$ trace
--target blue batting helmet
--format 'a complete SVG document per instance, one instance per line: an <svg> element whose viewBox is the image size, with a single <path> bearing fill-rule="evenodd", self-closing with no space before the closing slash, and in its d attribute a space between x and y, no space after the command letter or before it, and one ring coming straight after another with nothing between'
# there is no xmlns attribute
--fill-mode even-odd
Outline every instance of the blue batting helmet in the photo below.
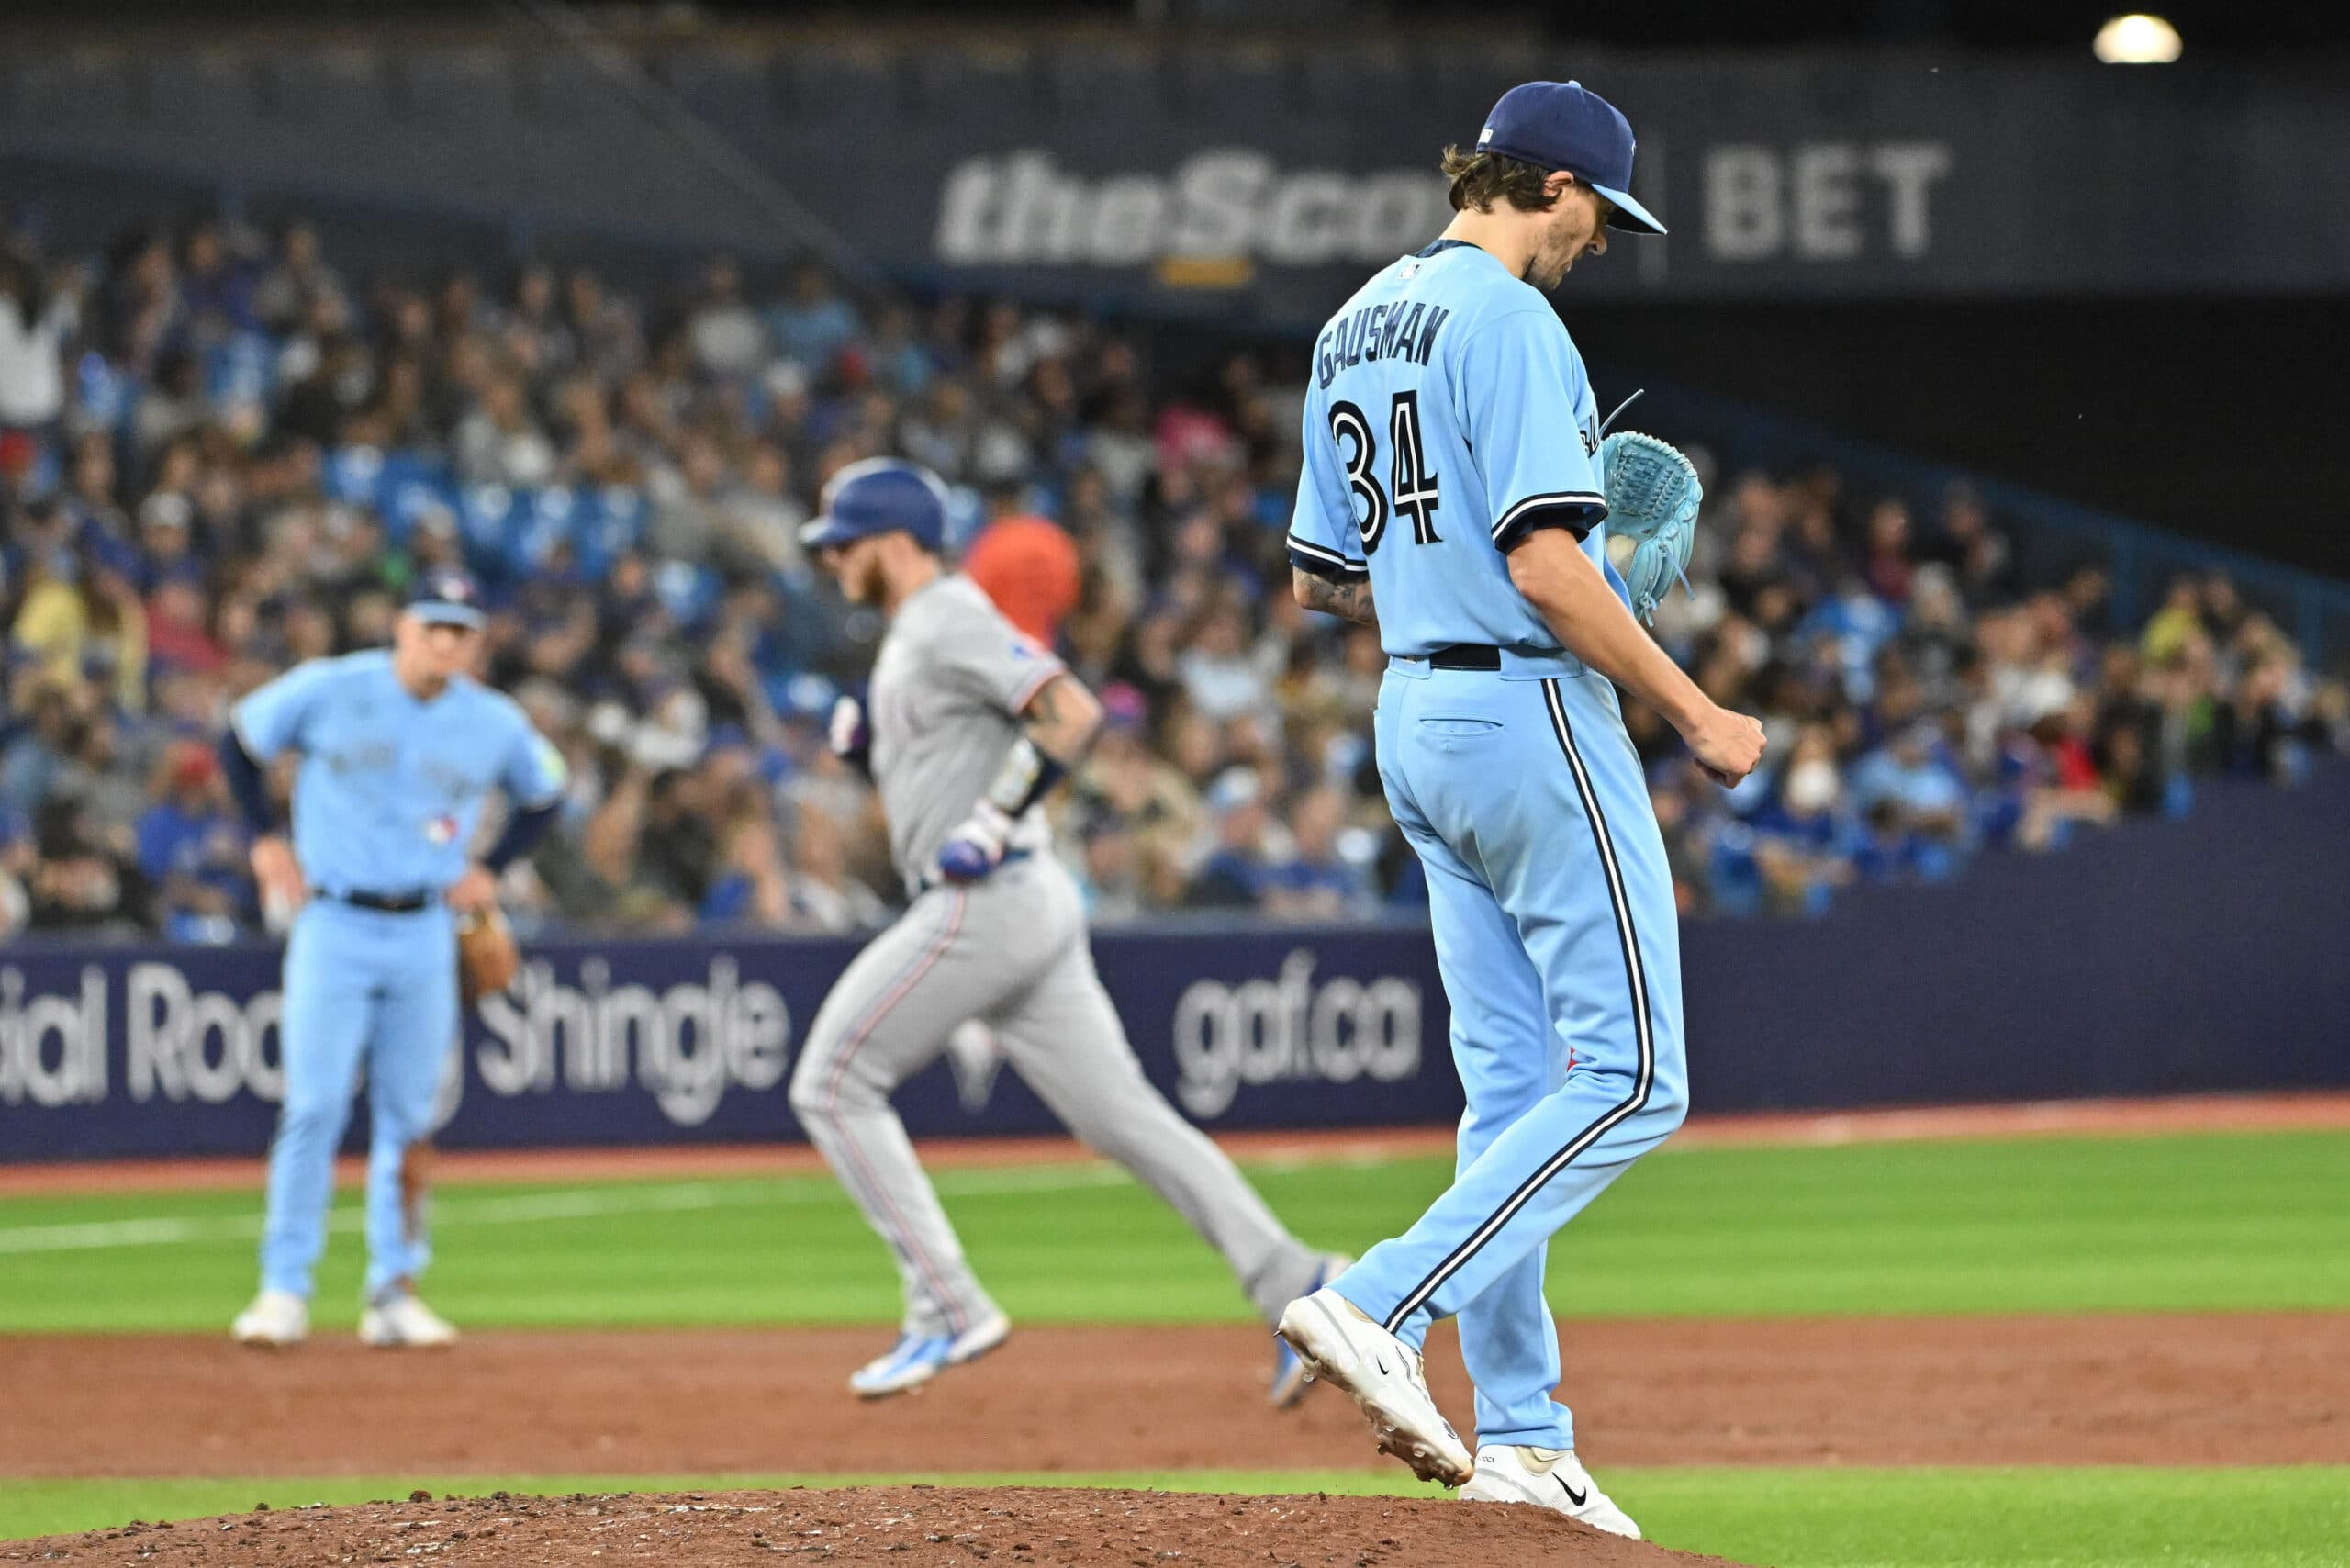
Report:
<svg viewBox="0 0 2350 1568"><path fill-rule="evenodd" d="M803 524L799 538L811 550L841 546L860 538L903 530L928 552L941 552L945 540L948 498L945 484L928 469L901 459L882 457L854 462L836 471L824 487L822 514Z"/></svg>

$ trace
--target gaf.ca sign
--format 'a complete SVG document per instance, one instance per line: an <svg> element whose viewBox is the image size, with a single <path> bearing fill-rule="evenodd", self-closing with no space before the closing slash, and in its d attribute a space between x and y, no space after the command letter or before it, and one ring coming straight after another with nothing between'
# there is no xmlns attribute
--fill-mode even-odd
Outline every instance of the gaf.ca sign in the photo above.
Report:
<svg viewBox="0 0 2350 1568"><path fill-rule="evenodd" d="M1181 262L1252 263L1297 267L1387 262L1427 242L1451 217L1444 181L1433 172L1405 169L1360 174L1281 169L1264 152L1225 148L1198 152L1167 174L1120 174L1095 178L1063 171L1043 150L970 158L952 169L945 183L933 248L938 260L957 265L1078 265L1119 268Z"/></svg>
<svg viewBox="0 0 2350 1568"><path fill-rule="evenodd" d="M1423 1006L1420 984L1391 974L1365 981L1343 975L1316 982L1315 953L1301 947L1289 953L1277 979L1252 978L1237 983L1204 978L1183 990L1170 1021L1179 1100L1186 1110L1205 1120L1227 1112L1240 1088L1289 1082L1343 1086L1363 1078L1388 1084L1417 1079L1422 1068Z"/></svg>

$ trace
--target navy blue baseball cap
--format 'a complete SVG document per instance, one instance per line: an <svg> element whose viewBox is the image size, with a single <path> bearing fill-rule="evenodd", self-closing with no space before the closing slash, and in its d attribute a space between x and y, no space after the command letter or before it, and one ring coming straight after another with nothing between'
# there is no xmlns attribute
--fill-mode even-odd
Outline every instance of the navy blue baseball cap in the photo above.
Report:
<svg viewBox="0 0 2350 1568"><path fill-rule="evenodd" d="M1489 114L1476 143L1476 151L1500 154L1549 170L1567 170L1615 207L1609 228L1663 235L1666 227L1630 196L1635 140L1627 118L1605 99L1573 81L1525 83L1504 95Z"/></svg>
<svg viewBox="0 0 2350 1568"><path fill-rule="evenodd" d="M850 464L838 470L825 485L822 514L802 525L799 538L808 549L833 548L859 539L894 531L907 532L926 550L938 554L944 547L949 498L945 484L931 471L900 458L878 457Z"/></svg>
<svg viewBox="0 0 2350 1568"><path fill-rule="evenodd" d="M440 568L427 572L414 584L407 608L408 611L428 624L456 625L478 631L487 623L480 588L468 574L454 569Z"/></svg>

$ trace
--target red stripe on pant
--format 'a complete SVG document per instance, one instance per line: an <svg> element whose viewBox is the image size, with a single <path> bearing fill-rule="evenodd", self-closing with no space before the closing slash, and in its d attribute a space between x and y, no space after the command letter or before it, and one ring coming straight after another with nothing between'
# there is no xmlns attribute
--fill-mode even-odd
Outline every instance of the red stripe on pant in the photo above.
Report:
<svg viewBox="0 0 2350 1568"><path fill-rule="evenodd" d="M958 932L968 894L955 889L945 925L892 983L890 989L848 1032L826 1085L827 1114L837 1114L840 1087L851 1059L891 1009L898 1005L927 972L934 968ZM876 1198L904 1238L916 1265L937 1295L948 1316L949 1327L958 1334L968 1327L939 1266L916 1243L913 1230L862 1158L852 1137L841 1141L845 1155L856 1166L858 1182Z"/></svg>

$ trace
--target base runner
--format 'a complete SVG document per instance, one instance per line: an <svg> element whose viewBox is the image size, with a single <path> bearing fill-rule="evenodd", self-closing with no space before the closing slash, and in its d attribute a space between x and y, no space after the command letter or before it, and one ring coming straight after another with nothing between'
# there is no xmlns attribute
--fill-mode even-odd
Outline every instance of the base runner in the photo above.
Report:
<svg viewBox="0 0 2350 1568"><path fill-rule="evenodd" d="M973 582L944 566L945 487L930 472L891 458L849 465L827 485L824 511L801 535L854 601L875 605L891 619L871 677L869 722L850 699L834 714L834 748L868 763L889 820L893 857L913 899L906 913L849 964L819 1010L790 1085L790 1101L809 1135L892 1252L904 1285L902 1334L890 1350L851 1375L851 1389L869 1398L905 1392L1003 1343L1011 1323L979 1283L889 1099L897 1087L939 1057L957 1027L974 1018L993 1029L1013 1068L1074 1134L1157 1191L1223 1256L1266 1322L1345 1266L1291 1236L1214 1143L1181 1117L1144 1077L1093 966L1077 887L1051 855L1038 801L1085 752L1102 722L1100 703L1056 658L1014 630ZM1270 1394L1276 1406L1294 1402L1306 1385L1298 1358L1281 1343Z"/></svg>

